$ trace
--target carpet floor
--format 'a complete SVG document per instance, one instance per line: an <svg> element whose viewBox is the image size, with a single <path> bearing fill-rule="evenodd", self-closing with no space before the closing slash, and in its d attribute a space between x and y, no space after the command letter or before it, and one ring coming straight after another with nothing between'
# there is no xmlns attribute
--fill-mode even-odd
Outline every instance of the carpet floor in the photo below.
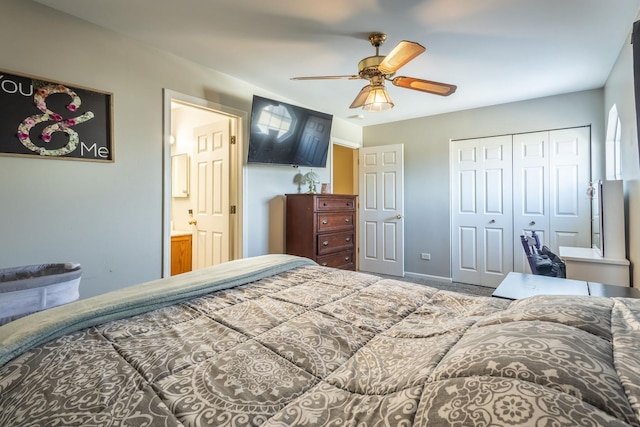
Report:
<svg viewBox="0 0 640 427"><path fill-rule="evenodd" d="M495 288L469 284L455 282L451 283L430 279L409 276L401 277L373 273L369 273L380 277L397 280L420 284L443 290L481 296L488 296L490 297L495 290Z"/></svg>

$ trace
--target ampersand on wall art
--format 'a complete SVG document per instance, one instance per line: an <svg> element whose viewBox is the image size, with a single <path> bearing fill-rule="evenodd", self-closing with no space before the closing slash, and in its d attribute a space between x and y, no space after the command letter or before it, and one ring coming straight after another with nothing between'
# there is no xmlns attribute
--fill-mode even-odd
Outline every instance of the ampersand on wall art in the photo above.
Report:
<svg viewBox="0 0 640 427"><path fill-rule="evenodd" d="M37 88L34 94L34 104L43 114L32 115L24 119L18 127L17 137L23 145L30 150L45 156L62 156L71 153L77 148L79 141L79 137L76 131L71 128L72 127L89 120L94 117L94 113L90 111L76 117L64 119L62 115L48 109L46 101L47 97L53 94L66 94L71 98L71 102L66 105L67 110L73 112L77 111L81 104L81 99L74 91L61 84L48 84ZM53 132L63 132L67 134L69 139L67 143L64 147L56 149L48 149L42 146L36 145L31 138L31 130L38 124L45 122L54 122L45 127L41 133L40 138L45 144L51 141Z"/></svg>

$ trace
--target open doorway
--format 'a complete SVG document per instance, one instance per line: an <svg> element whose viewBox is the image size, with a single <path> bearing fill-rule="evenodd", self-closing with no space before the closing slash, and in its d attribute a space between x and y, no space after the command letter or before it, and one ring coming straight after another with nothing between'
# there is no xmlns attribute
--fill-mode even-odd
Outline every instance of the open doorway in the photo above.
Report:
<svg viewBox="0 0 640 427"><path fill-rule="evenodd" d="M330 167L331 183L331 187L330 192L334 194L358 195L359 189L358 161L360 144L348 141L332 138L330 161L328 165ZM359 241L358 236L360 231L360 227L358 218L359 207L356 211L354 249L356 255L359 251ZM357 256L354 256L356 270L359 270L359 261Z"/></svg>
<svg viewBox="0 0 640 427"><path fill-rule="evenodd" d="M246 117L245 113L201 99L165 90L164 103L164 153L163 252L163 277L187 271L195 270L242 257L242 175L243 147L242 124Z"/></svg>
<svg viewBox="0 0 640 427"><path fill-rule="evenodd" d="M332 138L331 151L331 161L329 165L331 169L331 181L332 185L331 192L335 194L341 194L358 195L358 150L360 147L358 144L342 140L336 138Z"/></svg>

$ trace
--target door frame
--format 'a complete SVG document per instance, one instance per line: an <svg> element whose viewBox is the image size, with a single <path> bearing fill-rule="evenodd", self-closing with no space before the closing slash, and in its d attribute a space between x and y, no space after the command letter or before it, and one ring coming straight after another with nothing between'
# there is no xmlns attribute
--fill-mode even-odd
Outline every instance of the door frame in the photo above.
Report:
<svg viewBox="0 0 640 427"><path fill-rule="evenodd" d="M171 102L175 101L195 107L210 110L217 114L227 116L233 124L229 134L236 137L235 149L231 149L230 162L230 205L236 205L236 214L230 217L230 229L232 241L230 252L232 259L243 258L246 246L244 232L246 219L243 214L244 198L243 188L245 127L248 122L248 113L244 111L164 88L163 93L163 144L162 167L162 217L161 232L162 240L161 277L169 277L171 264L171 123Z"/></svg>

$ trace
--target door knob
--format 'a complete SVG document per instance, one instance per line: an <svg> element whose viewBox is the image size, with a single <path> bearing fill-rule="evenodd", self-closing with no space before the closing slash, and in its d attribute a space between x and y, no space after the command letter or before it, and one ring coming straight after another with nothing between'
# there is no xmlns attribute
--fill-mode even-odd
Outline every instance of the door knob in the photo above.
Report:
<svg viewBox="0 0 640 427"><path fill-rule="evenodd" d="M193 210L191 209L189 209L188 212L189 221L188 222L189 225L197 225L197 219L196 221L193 217Z"/></svg>
<svg viewBox="0 0 640 427"><path fill-rule="evenodd" d="M535 225L536 224L535 221L532 221L528 224L531 226Z"/></svg>
<svg viewBox="0 0 640 427"><path fill-rule="evenodd" d="M396 217L397 219L401 219L404 217L400 214L397 214Z"/></svg>
<svg viewBox="0 0 640 427"><path fill-rule="evenodd" d="M489 221L490 224L494 224L496 222L495 219L493 219Z"/></svg>

